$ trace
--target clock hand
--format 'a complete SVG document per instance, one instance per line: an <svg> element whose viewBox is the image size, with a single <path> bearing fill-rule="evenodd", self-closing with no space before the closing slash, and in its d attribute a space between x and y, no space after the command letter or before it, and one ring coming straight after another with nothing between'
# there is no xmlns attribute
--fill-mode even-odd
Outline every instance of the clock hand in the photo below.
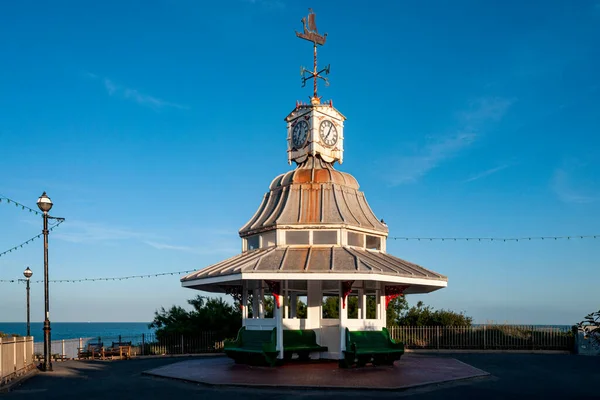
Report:
<svg viewBox="0 0 600 400"><path fill-rule="evenodd" d="M329 136L333 127L333 125L331 125L329 130L325 138L327 141L329 138Z"/></svg>

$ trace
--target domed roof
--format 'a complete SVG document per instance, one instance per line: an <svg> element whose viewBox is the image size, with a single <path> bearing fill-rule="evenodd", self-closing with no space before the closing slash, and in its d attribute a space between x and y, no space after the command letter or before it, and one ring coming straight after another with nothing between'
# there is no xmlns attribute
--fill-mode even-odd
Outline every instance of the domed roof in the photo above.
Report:
<svg viewBox="0 0 600 400"><path fill-rule="evenodd" d="M355 190L359 190L359 185L356 179L351 175L347 173L335 170L332 165L317 157L308 157L306 161L293 170L278 176L273 180L270 186L271 192L275 189L293 184L314 183L332 183L341 185Z"/></svg>
<svg viewBox="0 0 600 400"><path fill-rule="evenodd" d="M387 235L388 230L387 225L379 220L368 205L364 193L360 191L358 182L352 175L335 170L331 164L324 161L318 157L308 157L304 163L298 165L296 169L280 175L273 180L270 186L270 191L266 193L258 210L248 223L241 228L239 232L241 237L258 232L284 226L313 225L335 225L350 226L372 230Z"/></svg>

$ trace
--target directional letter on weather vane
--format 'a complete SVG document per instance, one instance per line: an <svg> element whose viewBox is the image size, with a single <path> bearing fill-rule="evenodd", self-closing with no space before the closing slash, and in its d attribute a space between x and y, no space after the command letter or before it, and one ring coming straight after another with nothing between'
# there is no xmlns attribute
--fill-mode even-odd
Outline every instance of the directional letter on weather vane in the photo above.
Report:
<svg viewBox="0 0 600 400"><path fill-rule="evenodd" d="M307 18L302 18L303 28L303 33L296 32L296 36L305 40L312 42L314 47L314 65L312 71L301 66L302 86L303 88L307 80L314 79L314 93L311 102L319 103L320 99L317 95L317 77L325 81L327 87L329 84L328 79L320 75L323 73L329 75L330 65L320 71L317 71L317 45L324 45L326 41L327 33L323 35L319 35L316 25L316 17L313 11L309 7L309 13Z"/></svg>

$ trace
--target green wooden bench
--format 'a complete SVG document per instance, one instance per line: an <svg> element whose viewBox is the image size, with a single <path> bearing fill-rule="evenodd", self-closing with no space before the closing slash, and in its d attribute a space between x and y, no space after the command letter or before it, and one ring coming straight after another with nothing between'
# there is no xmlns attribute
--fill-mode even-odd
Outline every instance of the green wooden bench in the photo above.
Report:
<svg viewBox="0 0 600 400"><path fill-rule="evenodd" d="M316 334L314 330L283 330L284 359L290 360L295 352L301 360L308 360L310 352L324 352L329 349L316 343Z"/></svg>
<svg viewBox="0 0 600 400"><path fill-rule="evenodd" d="M277 361L278 352L276 348L276 328L269 330L248 330L243 326L239 331L235 341L226 340L224 343L224 351L227 356L233 359L236 363L245 364L262 364L266 363L273 367Z"/></svg>
<svg viewBox="0 0 600 400"><path fill-rule="evenodd" d="M380 331L350 331L346 327L346 349L344 352L344 357L340 362L341 367L349 367L356 364L359 368L370 362L375 365L393 365L394 361L399 360L404 353L404 344L401 342L396 342L390 338L388 330L384 328Z"/></svg>

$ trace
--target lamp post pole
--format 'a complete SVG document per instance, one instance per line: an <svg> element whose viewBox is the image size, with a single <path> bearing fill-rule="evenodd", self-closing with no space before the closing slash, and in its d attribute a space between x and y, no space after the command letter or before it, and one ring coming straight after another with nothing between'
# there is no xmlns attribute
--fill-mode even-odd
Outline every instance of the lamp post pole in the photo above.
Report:
<svg viewBox="0 0 600 400"><path fill-rule="evenodd" d="M26 291L27 313L27 332L26 337L32 336L30 334L30 279L32 275L32 272L28 266L25 271L23 273L26 279Z"/></svg>
<svg viewBox="0 0 600 400"><path fill-rule="evenodd" d="M49 316L49 288L48 265L48 212L46 211L43 216L44 253L44 284L45 306L44 333L44 344L45 354L43 371L52 371L52 363L50 362L51 352L51 330Z"/></svg>
<svg viewBox="0 0 600 400"><path fill-rule="evenodd" d="M43 228L42 232L44 237L44 286L45 308L45 316L43 329L44 333L44 361L41 369L44 371L52 371L52 364L50 359L51 355L51 347L50 332L51 330L49 316L49 289L48 266L48 220L49 216L48 213L53 205L49 197L44 192L37 202L38 206L43 213Z"/></svg>

